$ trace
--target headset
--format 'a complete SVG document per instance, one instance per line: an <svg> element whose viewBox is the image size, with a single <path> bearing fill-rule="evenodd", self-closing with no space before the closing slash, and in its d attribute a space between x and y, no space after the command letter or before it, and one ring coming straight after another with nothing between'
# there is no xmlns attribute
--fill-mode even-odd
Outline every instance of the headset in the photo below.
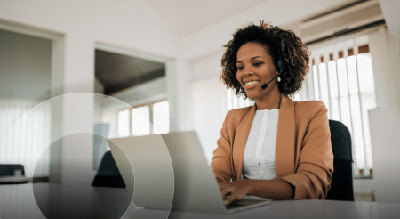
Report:
<svg viewBox="0 0 400 219"><path fill-rule="evenodd" d="M272 78L269 82L262 85L261 87L264 91L267 87L268 89L269 84L276 78L278 83L279 82L281 81L281 77L280 76L283 72L284 71L286 66L285 67L285 63L282 60L280 56L279 57L279 58L275 64L276 68L278 72L278 75Z"/></svg>

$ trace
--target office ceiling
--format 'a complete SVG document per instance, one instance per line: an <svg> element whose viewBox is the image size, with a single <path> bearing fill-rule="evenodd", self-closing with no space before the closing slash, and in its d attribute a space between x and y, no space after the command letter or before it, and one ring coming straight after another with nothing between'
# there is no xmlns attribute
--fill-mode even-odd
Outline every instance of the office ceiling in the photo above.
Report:
<svg viewBox="0 0 400 219"><path fill-rule="evenodd" d="M153 9L154 9L173 31L178 38L182 38L186 35L194 33L199 30L202 29L247 10L259 7L268 7L269 4L275 8L278 0L148 0ZM285 16L289 16L292 21L323 14L325 11L329 11L348 4L352 4L356 2L362 2L370 0L302 0L303 8L294 8L289 6ZM295 11L298 10L309 11L309 14L300 13L290 13L290 11ZM281 3L283 5L288 4L299 0L286 0ZM313 8L318 8L318 11L313 11ZM272 21L267 19L266 21Z"/></svg>
<svg viewBox="0 0 400 219"><path fill-rule="evenodd" d="M236 14L269 1L270 0L148 0L155 11L162 17L177 36L180 37L195 32L200 29L204 28L214 23L230 17Z"/></svg>
<svg viewBox="0 0 400 219"><path fill-rule="evenodd" d="M96 77L104 87L104 92L106 95L118 92L130 87L141 84L154 79L165 76L165 67L164 63L146 60L139 58L117 53L113 53L96 49L95 52L95 75Z"/></svg>

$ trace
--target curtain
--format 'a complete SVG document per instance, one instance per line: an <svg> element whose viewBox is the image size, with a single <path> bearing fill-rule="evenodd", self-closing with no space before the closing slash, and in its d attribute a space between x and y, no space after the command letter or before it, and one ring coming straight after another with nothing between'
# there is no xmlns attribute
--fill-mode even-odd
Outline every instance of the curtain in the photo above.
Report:
<svg viewBox="0 0 400 219"><path fill-rule="evenodd" d="M50 104L44 103L38 104L38 102L26 100L4 99L0 99L0 164L20 164L24 166L26 176L31 177L36 173L38 175L49 175L49 149L51 142L51 111ZM36 170L35 172L36 165L41 157L42 159Z"/></svg>
<svg viewBox="0 0 400 219"><path fill-rule="evenodd" d="M190 111L194 120L194 128L203 147L204 153L208 163L211 163L213 150L217 147L217 141L220 136L220 130L228 110L227 97L227 91L224 85L223 86L215 76L208 78L193 82L191 85L190 93L192 102L190 103L192 108Z"/></svg>

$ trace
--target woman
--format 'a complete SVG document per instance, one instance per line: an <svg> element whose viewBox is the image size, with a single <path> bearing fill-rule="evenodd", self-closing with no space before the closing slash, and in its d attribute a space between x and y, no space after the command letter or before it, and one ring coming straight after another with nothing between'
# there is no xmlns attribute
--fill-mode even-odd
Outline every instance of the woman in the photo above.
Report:
<svg viewBox="0 0 400 219"><path fill-rule="evenodd" d="M260 27L252 24L244 28L238 29L234 35L232 40L226 45L227 49L221 60L221 64L223 68L221 78L227 87L235 89L237 94L241 94L255 101L254 106L229 111L223 124L217 149L213 153L212 167L221 191L227 205L233 201L242 199L247 195L273 199L286 199L325 198L329 190L332 179L333 165L333 160L327 111L322 101L292 101L289 97L299 90L308 70L308 52L306 47L293 32L266 25L261 22Z"/></svg>

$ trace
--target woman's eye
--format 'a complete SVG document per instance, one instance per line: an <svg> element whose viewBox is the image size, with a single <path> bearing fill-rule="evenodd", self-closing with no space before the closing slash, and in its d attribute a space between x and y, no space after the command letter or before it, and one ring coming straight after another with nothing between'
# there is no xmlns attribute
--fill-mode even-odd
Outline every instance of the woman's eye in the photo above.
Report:
<svg viewBox="0 0 400 219"><path fill-rule="evenodd" d="M254 63L254 66L259 66L263 63L261 62L258 62Z"/></svg>
<svg viewBox="0 0 400 219"><path fill-rule="evenodd" d="M237 70L242 70L244 68L241 66L237 66Z"/></svg>

